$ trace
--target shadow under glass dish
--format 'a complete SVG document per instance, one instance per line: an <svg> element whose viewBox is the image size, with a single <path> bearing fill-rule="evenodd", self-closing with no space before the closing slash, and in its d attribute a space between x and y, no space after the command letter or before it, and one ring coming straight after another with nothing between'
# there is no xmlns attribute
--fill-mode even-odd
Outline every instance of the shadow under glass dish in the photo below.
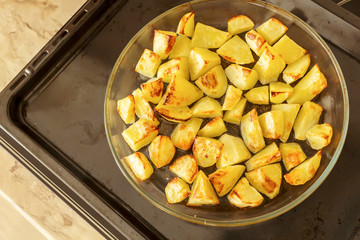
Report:
<svg viewBox="0 0 360 240"><path fill-rule="evenodd" d="M115 159L122 172L130 183L139 193L153 204L168 213L185 220L196 223L219 226L238 226L251 224L267 220L277 216L293 208L307 198L326 178L334 166L341 152L346 136L349 117L349 108L348 97L345 82L340 68L332 52L316 32L294 15L270 4L258 1L222 0L212 1L196 1L184 4L169 10L154 19L138 32L123 50L114 66L107 88L105 103L105 122L108 141ZM134 70L137 63L144 49L152 49L153 29L175 31L180 18L186 13L191 11L195 12L195 21L204 23L226 31L227 27L227 20L233 16L241 14L249 16L255 22L255 27L272 17L279 18L288 28L287 35L308 51L311 56L311 64L309 70L316 62L327 78L328 86L314 101L320 104L324 109L321 121L332 125L334 132L331 144L323 149L321 165L314 177L308 182L301 186L290 186L283 180L280 193L275 199L266 201L257 208L243 210L231 206L226 197L220 198L220 205L208 207L186 207L185 202L178 204L169 204L166 199L164 191L166 184L175 176L165 167L156 170L149 180L142 182L135 177L126 163L122 158L133 153L120 134L127 128L116 111L116 101L131 94L143 81ZM176 124L160 124L160 134L170 135ZM146 154L147 146L140 150ZM306 152L308 157L312 156Z"/></svg>

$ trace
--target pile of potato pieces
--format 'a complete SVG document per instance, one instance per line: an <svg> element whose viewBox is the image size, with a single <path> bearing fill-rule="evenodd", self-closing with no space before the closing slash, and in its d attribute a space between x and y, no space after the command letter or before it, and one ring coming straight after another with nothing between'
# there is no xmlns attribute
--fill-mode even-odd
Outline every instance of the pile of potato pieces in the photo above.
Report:
<svg viewBox="0 0 360 240"><path fill-rule="evenodd" d="M118 101L117 109L124 122L132 125L121 133L125 140L135 153L124 158L136 177L142 181L148 179L154 171L151 163L143 153L137 151L147 145L150 159L157 169L172 163L177 148L186 151L192 148L192 153L176 159L168 168L176 175L165 188L166 197L169 203L179 203L188 197L187 206L217 205L220 197L227 195L229 202L236 207L243 208L260 206L264 199L263 194L271 200L279 194L283 176L289 185L302 185L313 177L320 165L322 149L330 143L333 129L328 123L318 124L323 108L311 100L327 86L326 78L316 63L307 73L310 63L310 54L286 35L287 28L279 19L271 18L253 30L255 25L249 17L242 15L236 16L228 20L228 32L198 22L195 27L194 12L189 12L181 18L176 32L154 30L153 50L145 49L134 70L150 79L130 95ZM293 128L295 139L306 140L317 153L308 159L298 143L286 143ZM170 137L159 134L159 123L155 113L167 120L178 123ZM258 116L256 107L243 116L247 102L259 105L271 105L271 110ZM233 124L239 125L242 138L228 134L224 121ZM216 165L217 170L207 176L199 167L205 168ZM274 141L266 147L264 138L281 140L280 147ZM254 52L259 58L252 69L242 66L248 64L254 63ZM203 117L212 119L202 129ZM230 65L224 69L221 64L221 58ZM282 174L281 159L288 173ZM245 41L237 35L245 32ZM289 84L299 81L294 88ZM154 110L148 102L156 104ZM262 86L254 87L259 80ZM168 84L163 95L164 83ZM224 97L221 106L219 98ZM139 119L135 123L135 114ZM279 77L282 72L282 81Z"/></svg>

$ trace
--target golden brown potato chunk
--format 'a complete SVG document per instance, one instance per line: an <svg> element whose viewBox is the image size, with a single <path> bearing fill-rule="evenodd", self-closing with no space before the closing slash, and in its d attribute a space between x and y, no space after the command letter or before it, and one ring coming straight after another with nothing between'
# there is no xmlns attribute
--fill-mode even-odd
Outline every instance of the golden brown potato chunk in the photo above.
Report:
<svg viewBox="0 0 360 240"><path fill-rule="evenodd" d="M151 142L157 135L159 131L158 127L152 122L146 119L140 119L121 133L123 134L122 135L127 144L128 144L133 151L137 151L143 147Z"/></svg>
<svg viewBox="0 0 360 240"><path fill-rule="evenodd" d="M187 106L191 104L199 99L203 96L203 92L198 88L187 80L183 78L179 77L174 77L171 81L168 86L166 91L163 96L163 98L161 102L161 104L165 106L182 107Z"/></svg>
<svg viewBox="0 0 360 240"><path fill-rule="evenodd" d="M296 104L303 104L307 101L311 101L314 97L321 93L327 86L327 80L324 75L320 70L317 64L298 82L298 84L294 87L292 95L287 99L288 104L289 103Z"/></svg>
<svg viewBox="0 0 360 240"><path fill-rule="evenodd" d="M134 174L139 180L143 181L147 179L151 176L153 172L153 168L151 164L148 160L145 155L140 152L136 152L126 157L125 158L126 161Z"/></svg>
<svg viewBox="0 0 360 240"><path fill-rule="evenodd" d="M192 148L193 154L199 166L204 167L209 167L215 164L218 159L220 158L222 151L223 146L224 144L218 140L212 138L200 137L196 137Z"/></svg>
<svg viewBox="0 0 360 240"><path fill-rule="evenodd" d="M230 123L238 125L240 124L243 112L244 111L247 100L246 98L241 98L240 100L235 107L231 110L226 111L225 116L224 114L223 120Z"/></svg>
<svg viewBox="0 0 360 240"><path fill-rule="evenodd" d="M209 118L214 118L220 116L222 116L222 108L218 101L209 97L204 97L195 103L191 109L192 111L192 117Z"/></svg>
<svg viewBox="0 0 360 240"><path fill-rule="evenodd" d="M226 32L204 24L198 22L195 27L194 33L192 39L192 48L200 47L201 48L218 48L222 45L229 39L232 37L231 33Z"/></svg>
<svg viewBox="0 0 360 240"><path fill-rule="evenodd" d="M245 36L245 39L250 48L254 51L257 56L260 56L263 52L265 47L270 45L266 42L266 41L259 33L252 29L253 30L248 31Z"/></svg>
<svg viewBox="0 0 360 240"><path fill-rule="evenodd" d="M153 47L153 51L159 55L161 59L165 59L168 57L172 50L176 40L177 35L173 32L168 31L156 30L154 32Z"/></svg>
<svg viewBox="0 0 360 240"><path fill-rule="evenodd" d="M229 192L228 198L229 202L233 205L240 208L253 207L259 206L263 201L264 199L260 193L253 187L249 184L248 180L244 177L239 180L239 181L230 193Z"/></svg>
<svg viewBox="0 0 360 240"><path fill-rule="evenodd" d="M224 71L221 65L218 65L213 68L194 82L207 96L214 98L219 98L224 95L228 85L228 82Z"/></svg>
<svg viewBox="0 0 360 240"><path fill-rule="evenodd" d="M165 188L165 192L167 200L170 203L177 203L182 201L191 194L190 188L189 187L187 183L186 183L182 180L176 177L169 182Z"/></svg>
<svg viewBox="0 0 360 240"><path fill-rule="evenodd" d="M155 104L159 103L161 99L163 90L163 82L162 78L157 78L159 79L151 79L145 83L143 84L141 84L141 89L147 101L151 102Z"/></svg>
<svg viewBox="0 0 360 240"><path fill-rule="evenodd" d="M221 116L215 118L205 125L198 133L199 136L212 138L213 137L217 137L221 135L225 132L227 131L226 127L223 120Z"/></svg>
<svg viewBox="0 0 360 240"><path fill-rule="evenodd" d="M281 137L280 138L281 141L283 142L287 142L297 115L300 109L301 105L299 104L275 104L277 105L272 105L272 111L280 110L283 111L284 119L284 129Z"/></svg>
<svg viewBox="0 0 360 240"><path fill-rule="evenodd" d="M240 126L241 134L245 143L245 144L251 152L256 153L265 147L265 143L259 121L256 108L255 108L242 117Z"/></svg>
<svg viewBox="0 0 360 240"><path fill-rule="evenodd" d="M294 128L295 138L301 140L306 140L306 134L311 128L317 124L319 120L322 113L323 109L320 105L313 102L307 101L303 104L303 105L296 119L294 124Z"/></svg>
<svg viewBox="0 0 360 240"><path fill-rule="evenodd" d="M272 111L266 112L259 116L259 121L263 134L265 138L275 139L279 139L282 135L284 130L284 116L283 111L279 110L274 110Z"/></svg>
<svg viewBox="0 0 360 240"><path fill-rule="evenodd" d="M199 130L203 121L202 119L198 118L192 118L186 122L182 123L179 123L174 130L171 135L171 139L175 146L183 150L187 150L190 149L193 143L197 133Z"/></svg>
<svg viewBox="0 0 360 240"><path fill-rule="evenodd" d="M292 63L287 66L283 72L283 80L288 84L290 84L296 81L304 76L308 69L310 64L310 54L306 54L299 59Z"/></svg>
<svg viewBox="0 0 360 240"><path fill-rule="evenodd" d="M225 73L229 80L238 88L242 90L248 90L254 87L256 84L259 78L258 74L255 70L240 66L235 64L231 64L225 69Z"/></svg>
<svg viewBox="0 0 360 240"><path fill-rule="evenodd" d="M161 59L159 55L152 51L147 49L145 49L136 66L135 71L145 76L150 78L154 77L158 68L161 63Z"/></svg>
<svg viewBox="0 0 360 240"><path fill-rule="evenodd" d="M258 27L257 26L256 30L260 35L264 37L267 42L271 45L275 43L288 29L281 21L275 18L271 18L265 22Z"/></svg>
<svg viewBox="0 0 360 240"><path fill-rule="evenodd" d="M291 185L302 185L306 183L307 181L311 180L313 176L314 176L320 165L321 159L321 150L320 150L311 158L306 160L289 172L288 174L284 175L285 180Z"/></svg>
<svg viewBox="0 0 360 240"><path fill-rule="evenodd" d="M306 137L309 143L312 148L318 150L323 148L329 144L330 144L333 133L333 130L330 124L325 123L323 124L318 124L313 127L306 133Z"/></svg>
<svg viewBox="0 0 360 240"><path fill-rule="evenodd" d="M234 35L237 34L247 31L251 30L254 26L254 22L248 17L244 15L237 15L228 20L228 31L232 34Z"/></svg>
<svg viewBox="0 0 360 240"><path fill-rule="evenodd" d="M238 36L236 34L235 36L222 45L216 52L223 58L227 61L232 63L241 64L249 64L255 61L254 60L250 47Z"/></svg>
<svg viewBox="0 0 360 240"><path fill-rule="evenodd" d="M272 82L269 84L270 96L270 102L278 104L283 102L292 94L293 90L293 88L289 85L285 83L281 82Z"/></svg>
<svg viewBox="0 0 360 240"><path fill-rule="evenodd" d="M127 124L134 123L135 121L135 102L134 97L133 95L129 95L129 96L117 101L117 110L120 116L126 125Z"/></svg>
<svg viewBox="0 0 360 240"><path fill-rule="evenodd" d="M272 199L278 195L279 193L280 188L282 180L282 172L280 163L274 163L276 164L267 165L256 169L249 172L245 173L246 177L252 186L256 188L256 190Z"/></svg>
<svg viewBox="0 0 360 240"><path fill-rule="evenodd" d="M239 102L242 95L242 90L239 89L231 85L229 85L226 92L225 97L222 108L222 110L232 110L237 104Z"/></svg>
<svg viewBox="0 0 360 240"><path fill-rule="evenodd" d="M213 185L219 197L221 197L225 195L233 188L237 181L238 181L245 170L245 166L241 165L235 165L231 166L228 166L224 168L219 169L209 175L209 178Z"/></svg>
<svg viewBox="0 0 360 240"><path fill-rule="evenodd" d="M257 87L250 90L246 93L244 95L248 101L253 103L256 104L269 104L269 87L267 86L263 86L261 87Z"/></svg>
<svg viewBox="0 0 360 240"><path fill-rule="evenodd" d="M281 160L282 155L279 148L277 146L275 142L272 143L259 152L253 156L245 163L247 170L247 171L251 171L254 169L267 165L278 162Z"/></svg>
<svg viewBox="0 0 360 240"><path fill-rule="evenodd" d="M280 146L280 151L282 155L282 160L285 166L287 171L289 171L296 166L302 162L306 159L306 156L301 147L298 143L281 143Z"/></svg>
<svg viewBox="0 0 360 240"><path fill-rule="evenodd" d="M197 162L194 156L190 155L186 155L181 157L174 161L172 165L169 166L169 170L188 183L191 184L194 180L198 172L198 167Z"/></svg>
<svg viewBox="0 0 360 240"><path fill-rule="evenodd" d="M196 177L191 189L191 194L188 200L187 205L188 206L195 206L212 205L216 205L220 203L218 198L214 190L212 185L206 175L200 170Z"/></svg>
<svg viewBox="0 0 360 240"><path fill-rule="evenodd" d="M194 28L194 19L195 13L193 12L188 12L190 13L186 13L180 20L177 29L176 33L182 35L189 36L187 37L191 37L193 36Z"/></svg>
<svg viewBox="0 0 360 240"><path fill-rule="evenodd" d="M246 147L242 139L238 137L232 136L227 134L223 134L218 140L224 144L221 155L220 159L216 162L216 166L218 169L239 163L243 162L251 157L251 153L249 151Z"/></svg>
<svg viewBox="0 0 360 240"><path fill-rule="evenodd" d="M174 156L176 151L174 146L172 142L168 136L159 135L154 139L153 140L149 146L148 150L149 152L149 156L154 165L158 168L160 168L170 163Z"/></svg>
<svg viewBox="0 0 360 240"><path fill-rule="evenodd" d="M160 124L159 123L158 119L157 119L154 111L149 103L146 99L142 91L139 88L134 91L133 91L132 95L134 96L135 104L135 112L137 116L141 119L142 118L147 119L151 121L156 125Z"/></svg>
<svg viewBox="0 0 360 240"><path fill-rule="evenodd" d="M175 58L168 61L160 65L158 69L157 76L158 78L162 78L164 82L168 83L175 77L181 77L179 78L189 79L188 59L184 57L178 57L180 58Z"/></svg>
<svg viewBox="0 0 360 240"><path fill-rule="evenodd" d="M191 80L195 80L202 76L203 75L208 71L221 63L221 60L217 53L211 51L207 49L201 48L194 48L190 51L189 60L189 68L190 76Z"/></svg>
<svg viewBox="0 0 360 240"><path fill-rule="evenodd" d="M286 64L290 64L301 58L307 51L300 46L290 38L286 35L284 35L273 47L282 57L285 60Z"/></svg>

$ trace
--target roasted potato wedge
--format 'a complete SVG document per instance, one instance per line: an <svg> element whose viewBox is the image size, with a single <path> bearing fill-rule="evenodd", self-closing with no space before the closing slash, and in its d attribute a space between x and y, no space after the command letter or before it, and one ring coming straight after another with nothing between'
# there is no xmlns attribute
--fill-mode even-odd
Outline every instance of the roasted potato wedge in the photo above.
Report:
<svg viewBox="0 0 360 240"><path fill-rule="evenodd" d="M157 74L157 78L162 78L164 82L169 83L174 77L178 77L186 79L189 79L189 72L188 59L184 57L180 58L175 58L168 61L164 63L159 66Z"/></svg>
<svg viewBox="0 0 360 240"><path fill-rule="evenodd" d="M126 124L134 123L135 121L135 103L134 96L132 95L130 95L126 97L117 101L117 111L124 122Z"/></svg>
<svg viewBox="0 0 360 240"><path fill-rule="evenodd" d="M322 113L323 109L321 105L308 101L306 101L303 105L295 121L294 126L294 130L295 138L301 140L306 140L306 134L311 128L317 124L319 120Z"/></svg>
<svg viewBox="0 0 360 240"><path fill-rule="evenodd" d="M271 45L273 45L281 36L285 34L285 33L288 29L281 21L275 18L271 18L265 22L255 29L261 36L263 36L266 41Z"/></svg>
<svg viewBox="0 0 360 240"><path fill-rule="evenodd" d="M274 139L278 139L282 136L284 129L284 116L283 111L279 110L271 110L273 111L266 112L259 116L259 121L262 131L263 135L265 138Z"/></svg>
<svg viewBox="0 0 360 240"><path fill-rule="evenodd" d="M252 29L245 34L245 39L250 48L252 49L257 56L260 56L263 52L265 47L270 45L266 42L266 41L259 33Z"/></svg>
<svg viewBox="0 0 360 240"><path fill-rule="evenodd" d="M169 55L171 52L176 41L177 34L169 31L156 30L154 31L153 46L153 51L159 55L162 60L166 59Z"/></svg>
<svg viewBox="0 0 360 240"><path fill-rule="evenodd" d="M225 69L225 73L228 78L235 86L241 90L248 90L254 87L256 84L259 78L258 73L254 70L240 66L235 64L231 64Z"/></svg>
<svg viewBox="0 0 360 240"><path fill-rule="evenodd" d="M243 137L244 142L247 147L251 152L256 153L258 152L265 147L265 143L259 121L256 108L255 108L242 117L241 122L240 128L242 137Z"/></svg>
<svg viewBox="0 0 360 240"><path fill-rule="evenodd" d="M191 43L192 48L200 47L201 48L218 48L231 38L231 33L226 32L204 24L198 22L195 27L194 33L192 39L192 45Z"/></svg>
<svg viewBox="0 0 360 240"><path fill-rule="evenodd" d="M147 179L151 176L153 172L153 168L151 164L143 153L139 152L136 152L124 158L134 174L139 180L143 181Z"/></svg>
<svg viewBox="0 0 360 240"><path fill-rule="evenodd" d="M229 32L234 35L237 34L251 30L254 26L254 22L248 17L244 15L237 15L228 20L228 32Z"/></svg>
<svg viewBox="0 0 360 240"><path fill-rule="evenodd" d="M282 57L285 60L286 64L290 64L296 61L302 57L307 51L299 45L286 35L284 35L277 43L273 45L273 47Z"/></svg>
<svg viewBox="0 0 360 240"><path fill-rule="evenodd" d="M182 107L187 106L198 100L204 95L202 91L193 84L191 83L187 80L183 78L179 77L174 77L169 84L165 92L161 101L161 104L165 106Z"/></svg>
<svg viewBox="0 0 360 240"><path fill-rule="evenodd" d="M216 166L218 169L222 168L239 163L243 162L251 157L251 154L245 145L242 139L241 138L226 134L223 134L218 140L224 144L220 158L216 163Z"/></svg>
<svg viewBox="0 0 360 240"><path fill-rule="evenodd" d="M231 110L226 111L224 116L223 119L225 121L234 124L238 125L240 124L243 112L244 111L247 100L246 98L241 98L240 100L235 107Z"/></svg>
<svg viewBox="0 0 360 240"><path fill-rule="evenodd" d="M195 80L202 76L203 75L212 68L218 65L220 65L221 61L221 60L217 53L211 51L207 49L201 48L195 48L190 51L188 62L189 60L189 68L190 76L191 80Z"/></svg>
<svg viewBox="0 0 360 240"><path fill-rule="evenodd" d="M158 104L154 109L158 114L167 120L173 122L185 122L189 120L192 116L192 113L189 107L186 106L182 107L165 106L161 104Z"/></svg>
<svg viewBox="0 0 360 240"><path fill-rule="evenodd" d="M183 150L187 150L190 149L193 143L197 133L199 130L203 121L202 119L198 118L192 118L186 122L183 123L179 123L174 130L171 135L171 139L175 147L179 148Z"/></svg>
<svg viewBox="0 0 360 240"><path fill-rule="evenodd" d="M161 135L157 135L159 136L155 137L149 146L148 150L150 159L154 165L158 168L160 168L164 166L169 164L173 158L175 154L175 148L172 142L168 136Z"/></svg>
<svg viewBox="0 0 360 240"><path fill-rule="evenodd" d="M299 165L293 169L287 174L284 175L285 181L291 185L302 185L306 183L308 181L314 176L320 165L322 152L320 149L312 158L306 160Z"/></svg>
<svg viewBox="0 0 360 240"><path fill-rule="evenodd" d="M242 95L242 90L239 89L231 85L229 85L226 92L222 108L222 110L232 110L237 104L240 100Z"/></svg>
<svg viewBox="0 0 360 240"><path fill-rule="evenodd" d="M282 155L282 160L284 164L287 171L291 171L290 170L298 165L306 159L306 156L301 147L298 143L281 143L280 146L280 151Z"/></svg>
<svg viewBox="0 0 360 240"><path fill-rule="evenodd" d="M146 83L141 84L141 89L147 101L151 102L155 104L159 103L161 99L163 91L163 79L161 78L153 79L148 80Z"/></svg>
<svg viewBox="0 0 360 240"><path fill-rule="evenodd" d="M259 74L259 78L260 82L264 85L269 83L272 82L278 81L278 77L285 67L285 62L283 58L279 55L276 50L269 46L266 46L263 52L253 68Z"/></svg>
<svg viewBox="0 0 360 240"><path fill-rule="evenodd" d="M229 194L227 198L228 198L229 202L233 205L240 208L255 207L259 206L263 201L264 199L260 193L253 187L251 186L245 176L239 180L239 181Z"/></svg>
<svg viewBox="0 0 360 240"><path fill-rule="evenodd" d="M177 177L175 177L169 182L165 188L165 192L167 201L170 203L177 203L182 201L191 194L191 192L188 184L184 182L184 181Z"/></svg>
<svg viewBox="0 0 360 240"><path fill-rule="evenodd" d="M304 76L308 69L310 64L310 56L308 53L297 60L287 66L284 70L282 76L284 81L288 84L290 84L296 81Z"/></svg>
<svg viewBox="0 0 360 240"><path fill-rule="evenodd" d="M274 163L276 164L267 165L256 169L246 173L245 174L246 177L252 186L256 188L257 191L264 194L271 199L272 199L278 195L281 186L282 178L282 172L280 163Z"/></svg>
<svg viewBox="0 0 360 240"><path fill-rule="evenodd" d="M173 49L169 55L169 59L172 59L182 57L188 58L191 50L191 41L188 37L180 35L178 37L177 35L176 41L174 45Z"/></svg>
<svg viewBox="0 0 360 240"><path fill-rule="evenodd" d="M215 191L210 181L204 173L200 170L198 173L194 182L191 189L191 193L187 203L187 206L195 206L212 205L216 205L220 203Z"/></svg>
<svg viewBox="0 0 360 240"><path fill-rule="evenodd" d="M251 171L254 169L267 165L278 162L281 160L282 155L279 148L277 146L275 142L273 142L262 150L253 156L245 163L247 171Z"/></svg>
<svg viewBox="0 0 360 240"><path fill-rule="evenodd" d="M283 102L292 94L293 90L293 88L289 85L285 83L281 82L272 82L269 84L270 96L270 102L278 104Z"/></svg>
<svg viewBox="0 0 360 240"><path fill-rule="evenodd" d="M191 184L194 180L198 172L198 167L197 162L194 156L190 155L186 155L177 159L169 166L169 170L188 183Z"/></svg>
<svg viewBox="0 0 360 240"><path fill-rule="evenodd" d="M284 129L280 139L283 142L287 142L297 115L300 109L301 105L299 104L275 104L277 105L272 105L272 111L280 110L283 111L284 119Z"/></svg>
<svg viewBox="0 0 360 240"><path fill-rule="evenodd" d="M250 47L238 36L236 35L222 45L216 52L223 58L229 62L239 64L249 64L255 61L254 60Z"/></svg>
<svg viewBox="0 0 360 240"><path fill-rule="evenodd" d="M246 93L244 95L249 102L256 104L269 104L269 86L265 85L267 86L257 87L250 90Z"/></svg>
<svg viewBox="0 0 360 240"><path fill-rule="evenodd" d="M311 101L314 97L321 93L327 86L327 80L324 75L320 70L317 64L305 75L305 77L304 78L300 80L296 86L294 87L292 95L287 99L287 103L291 103L302 104L307 101Z"/></svg>
<svg viewBox="0 0 360 240"><path fill-rule="evenodd" d="M234 186L244 172L245 170L245 166L241 165L232 165L234 166L229 166L219 169L212 173L208 176L214 187L219 197L221 197L227 194Z"/></svg>
<svg viewBox="0 0 360 240"><path fill-rule="evenodd" d="M176 33L182 35L189 36L187 37L192 37L193 35L195 23L194 25L194 19L195 13L193 12L188 12L190 13L186 13L180 20L177 29Z"/></svg>
<svg viewBox="0 0 360 240"><path fill-rule="evenodd" d="M204 97L199 100L199 101L195 103L191 109L193 118L194 117L207 118L214 118L220 116L222 116L222 108L218 101L209 97Z"/></svg>
<svg viewBox="0 0 360 240"><path fill-rule="evenodd" d="M192 148L193 154L197 162L200 167L209 167L215 164L218 159L220 159L221 153L222 153L222 149L224 144L218 140L212 138L200 137L196 137Z"/></svg>
<svg viewBox="0 0 360 240"><path fill-rule="evenodd" d="M313 127L306 133L306 137L311 147L316 150L319 150L327 146L331 141L333 133L333 130L330 124L325 123L323 124L318 124Z"/></svg>
<svg viewBox="0 0 360 240"><path fill-rule="evenodd" d="M138 117L141 118L147 119L151 121L156 125L160 124L159 123L159 121L157 119L154 111L147 100L146 99L142 91L139 88L134 91L133 91L132 95L134 96L135 104L135 112Z"/></svg>
<svg viewBox="0 0 360 240"><path fill-rule="evenodd" d="M208 123L198 132L198 136L213 138L211 137L217 137L221 135L225 132L227 131L226 127L223 120L221 116L215 118Z"/></svg>
<svg viewBox="0 0 360 240"><path fill-rule="evenodd" d="M224 70L221 65L217 65L219 66L216 66L210 70L205 74L195 81L195 84L208 96L214 98L219 98L223 96L226 91L228 84L228 83Z"/></svg>
<svg viewBox="0 0 360 240"><path fill-rule="evenodd" d="M135 122L135 123L125 130L122 133L123 138L133 151L137 151L143 147L151 142L158 134L159 130L157 126L151 121L147 119L139 119L139 120Z"/></svg>
<svg viewBox="0 0 360 240"><path fill-rule="evenodd" d="M137 64L135 68L135 71L147 77L152 78L154 77L157 71L157 70L161 63L161 59L159 55L152 51L147 49L145 49Z"/></svg>

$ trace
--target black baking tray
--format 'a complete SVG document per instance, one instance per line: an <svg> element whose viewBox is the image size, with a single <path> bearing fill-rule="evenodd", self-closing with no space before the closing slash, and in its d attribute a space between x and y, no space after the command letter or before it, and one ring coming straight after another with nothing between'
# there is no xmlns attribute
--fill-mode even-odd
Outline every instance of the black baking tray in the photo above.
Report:
<svg viewBox="0 0 360 240"><path fill-rule="evenodd" d="M149 21L166 10L184 2L180 0L133 0L129 1L93 0L87 2L75 15L0 94L0 143L34 174L102 234L109 239L123 238L138 239L232 239L236 238L247 239L360 239L360 153L360 149L357 145L360 134L358 126L360 119L360 111L358 107L360 99L360 83L357 78L360 74L359 62L336 46L329 44L340 64L344 73L349 92L351 113L348 136L342 153L335 168L322 185L304 202L290 211L272 220L246 227L221 228L193 224L176 218L156 208L135 191L123 176L115 163L106 139L104 127L104 101L107 82L114 63L124 47L134 34Z"/></svg>

